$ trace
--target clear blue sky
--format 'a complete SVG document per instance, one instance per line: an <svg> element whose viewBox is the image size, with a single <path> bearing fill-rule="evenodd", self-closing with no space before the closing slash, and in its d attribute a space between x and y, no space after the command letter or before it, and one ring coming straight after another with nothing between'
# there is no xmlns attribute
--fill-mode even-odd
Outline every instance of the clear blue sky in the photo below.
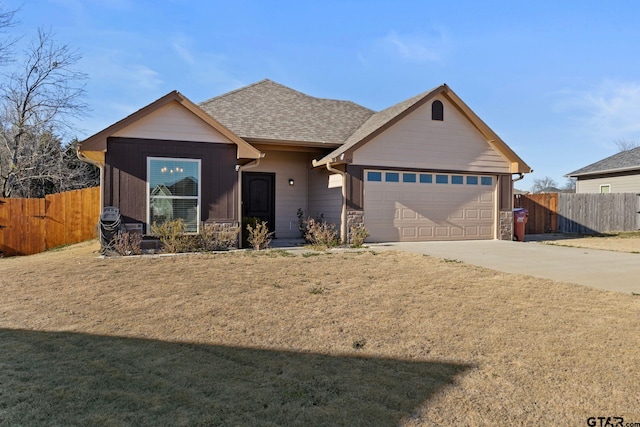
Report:
<svg viewBox="0 0 640 427"><path fill-rule="evenodd" d="M615 140L640 140L640 2L634 1L434 1L419 0L369 1L328 0L318 1L81 0L3 0L4 9L20 8L20 24L10 32L25 35L24 42L40 27L53 30L56 40L73 46L84 56L78 67L89 75L86 100L91 108L91 116L78 123L78 138L84 139L176 88L196 103L266 77L315 97L351 100L377 111L445 82L536 171L516 186L522 189L530 188L534 179L549 176L563 186L565 174L617 152Z"/></svg>

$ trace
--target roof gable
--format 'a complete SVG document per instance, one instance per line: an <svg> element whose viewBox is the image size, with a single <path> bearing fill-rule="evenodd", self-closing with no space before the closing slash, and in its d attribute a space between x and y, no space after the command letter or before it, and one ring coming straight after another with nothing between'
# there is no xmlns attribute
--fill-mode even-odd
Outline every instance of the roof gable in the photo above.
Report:
<svg viewBox="0 0 640 427"><path fill-rule="evenodd" d="M131 131L153 115L167 107L179 105L188 111L192 118L198 120L201 125L214 131L214 135L221 135L228 141L237 145L237 158L260 158L262 153L240 138L193 103L180 93L175 90L164 96L83 141L80 146L79 151L87 157L102 163L107 149L107 139L112 136L127 134L127 130Z"/></svg>
<svg viewBox="0 0 640 427"><path fill-rule="evenodd" d="M429 101L412 110L405 116L354 150L347 150L344 160L355 165L405 168L453 170L476 172L509 173L511 165L504 155L488 142L484 135L442 94L438 94ZM432 104L438 100L444 107L444 120L432 120Z"/></svg>
<svg viewBox="0 0 640 427"><path fill-rule="evenodd" d="M640 169L640 147L638 147L633 149L627 150L608 157L579 169L566 175L568 177L577 177L585 175L598 174L638 169Z"/></svg>
<svg viewBox="0 0 640 427"><path fill-rule="evenodd" d="M439 95L445 98L482 134L486 141L510 162L510 169L512 173L529 173L533 170L491 129L445 84L428 91L424 92L414 97L410 98L373 115L347 139L344 144L321 159L313 162L315 166L338 162L344 162L350 158L353 152L382 133L414 111Z"/></svg>
<svg viewBox="0 0 640 427"><path fill-rule="evenodd" d="M236 134L248 140L261 141L288 141L304 143L312 143L341 144L366 120L375 112L350 101L342 101L313 97L266 79L256 83L205 101L200 104L201 108Z"/></svg>

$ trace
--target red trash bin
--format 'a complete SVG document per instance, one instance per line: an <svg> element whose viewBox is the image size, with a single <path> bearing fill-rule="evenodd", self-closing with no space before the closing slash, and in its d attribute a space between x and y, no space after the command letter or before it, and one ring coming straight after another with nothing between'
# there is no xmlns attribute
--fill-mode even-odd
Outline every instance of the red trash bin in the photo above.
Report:
<svg viewBox="0 0 640 427"><path fill-rule="evenodd" d="M514 234L515 240L519 241L524 242L525 234L525 225L528 219L528 210L524 208L513 208L514 226Z"/></svg>

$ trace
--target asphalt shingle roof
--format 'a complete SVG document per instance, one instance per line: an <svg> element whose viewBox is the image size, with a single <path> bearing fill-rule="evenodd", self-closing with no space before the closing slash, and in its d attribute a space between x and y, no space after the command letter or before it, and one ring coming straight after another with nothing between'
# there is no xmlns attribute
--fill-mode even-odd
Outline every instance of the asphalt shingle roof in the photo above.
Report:
<svg viewBox="0 0 640 427"><path fill-rule="evenodd" d="M199 106L206 112L237 135L244 139L250 139L341 144L375 112L350 101L345 101L317 98L310 96L266 79L259 82L202 102Z"/></svg>
<svg viewBox="0 0 640 427"><path fill-rule="evenodd" d="M594 174L614 171L619 170L640 169L640 147L621 152L584 167L566 175L569 176L576 176Z"/></svg>

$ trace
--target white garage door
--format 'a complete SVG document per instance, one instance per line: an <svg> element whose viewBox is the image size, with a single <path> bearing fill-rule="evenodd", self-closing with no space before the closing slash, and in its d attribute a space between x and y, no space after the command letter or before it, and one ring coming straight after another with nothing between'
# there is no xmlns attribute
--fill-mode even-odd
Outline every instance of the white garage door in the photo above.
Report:
<svg viewBox="0 0 640 427"><path fill-rule="evenodd" d="M368 241L417 241L440 240L493 239L495 234L495 197L497 176L385 171L365 170L364 209L365 225L370 234Z"/></svg>

